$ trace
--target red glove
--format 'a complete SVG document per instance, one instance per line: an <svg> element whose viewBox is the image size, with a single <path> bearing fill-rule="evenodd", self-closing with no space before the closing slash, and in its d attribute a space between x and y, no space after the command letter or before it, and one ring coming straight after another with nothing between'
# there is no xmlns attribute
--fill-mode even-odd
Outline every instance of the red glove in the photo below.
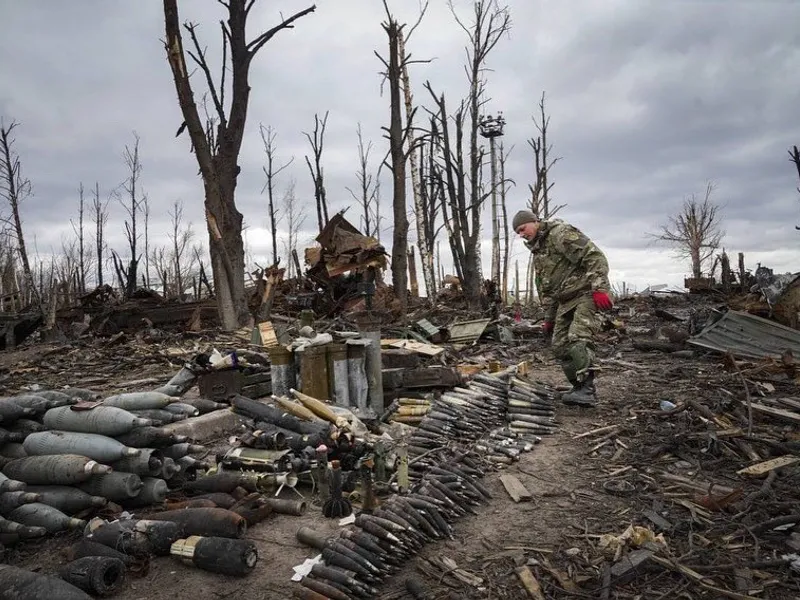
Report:
<svg viewBox="0 0 800 600"><path fill-rule="evenodd" d="M597 308L601 310L611 310L613 306L612 302L609 296L606 292L600 291L594 291L592 294L593 300Z"/></svg>
<svg viewBox="0 0 800 600"><path fill-rule="evenodd" d="M541 328L543 332L547 335L550 335L552 332L554 327L554 323L550 321L544 321L542 324Z"/></svg>

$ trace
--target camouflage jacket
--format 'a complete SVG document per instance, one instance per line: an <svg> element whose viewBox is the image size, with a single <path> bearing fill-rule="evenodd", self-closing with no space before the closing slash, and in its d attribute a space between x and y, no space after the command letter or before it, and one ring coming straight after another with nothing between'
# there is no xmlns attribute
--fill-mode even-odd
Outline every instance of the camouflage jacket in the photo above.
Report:
<svg viewBox="0 0 800 600"><path fill-rule="evenodd" d="M597 290L610 291L608 276L609 266L605 255L588 237L575 227L559 220L541 222L540 229L534 240L525 243L534 255L534 262L537 287L542 304L546 312L545 320L554 321L559 304L567 302L579 296L583 293Z"/></svg>

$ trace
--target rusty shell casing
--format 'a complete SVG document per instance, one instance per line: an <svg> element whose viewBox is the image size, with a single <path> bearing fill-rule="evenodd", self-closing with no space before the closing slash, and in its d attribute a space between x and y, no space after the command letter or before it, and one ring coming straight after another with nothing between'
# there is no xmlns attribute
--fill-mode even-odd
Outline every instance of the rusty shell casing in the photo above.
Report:
<svg viewBox="0 0 800 600"><path fill-rule="evenodd" d="M203 452L206 450L205 446L184 442L164 447L161 451L165 457L168 457L177 460L191 454L195 454Z"/></svg>
<svg viewBox="0 0 800 600"><path fill-rule="evenodd" d="M8 520L0 516L0 534L10 534L15 535L20 539L30 539L45 536L48 532L46 528L39 526L31 526Z"/></svg>
<svg viewBox="0 0 800 600"><path fill-rule="evenodd" d="M8 492L0 493L0 514L6 514L8 513L20 505L35 502L41 502L41 497L39 494L27 491L12 491Z"/></svg>
<svg viewBox="0 0 800 600"><path fill-rule="evenodd" d="M4 598L23 598L27 600L91 600L91 596L68 582L56 577L45 575L8 565L0 565L0 587L3 591Z"/></svg>
<svg viewBox="0 0 800 600"><path fill-rule="evenodd" d="M71 562L58 568L58 573L61 578L80 589L95 596L106 596L111 595L118 591L125 579L126 566L124 562L118 558L103 556L87 556Z"/></svg>
<svg viewBox="0 0 800 600"><path fill-rule="evenodd" d="M192 399L182 398L181 403L197 408L200 414L206 414L218 410L230 408L227 404L213 401L205 398L190 398Z"/></svg>
<svg viewBox="0 0 800 600"><path fill-rule="evenodd" d="M285 429L305 435L317 434L327 436L330 431L331 424L324 421L304 421L278 407L245 397L240 395L232 396L231 404L236 412L260 421L264 421Z"/></svg>
<svg viewBox="0 0 800 600"><path fill-rule="evenodd" d="M234 472L220 472L213 474L200 477L193 481L185 483L183 487L186 491L194 493L217 493L215 492L229 493L241 485L243 477L239 474Z"/></svg>
<svg viewBox="0 0 800 600"><path fill-rule="evenodd" d="M69 560L76 560L85 557L108 557L120 560L127 565L133 562L134 557L128 554L126 554L104 544L99 543L86 538L83 538L67 549L67 556Z"/></svg>
<svg viewBox="0 0 800 600"><path fill-rule="evenodd" d="M37 421L22 418L17 420L12 424L11 423L10 431L6 432L8 435L8 439L4 441L14 442L19 441L23 441L27 435L46 430L43 424Z"/></svg>
<svg viewBox="0 0 800 600"><path fill-rule="evenodd" d="M135 497L139 494L144 485L142 480L137 474L113 471L106 474L93 477L77 486L87 493L96 496L101 496L113 502L122 502Z"/></svg>
<svg viewBox="0 0 800 600"><path fill-rule="evenodd" d="M236 503L238 500L228 493L217 492L215 493L209 493L196 496L191 499L211 500L217 507L221 508L228 509Z"/></svg>
<svg viewBox="0 0 800 600"><path fill-rule="evenodd" d="M2 417L2 422L7 425L18 419L28 417L34 417L37 411L35 409L22 406L10 398L0 398L0 417Z"/></svg>
<svg viewBox="0 0 800 600"><path fill-rule="evenodd" d="M307 577L302 577L304 578L300 581L301 585L322 595L330 600L352 600L351 597L332 586L315 579Z"/></svg>
<svg viewBox="0 0 800 600"><path fill-rule="evenodd" d="M264 499L260 493L254 492L239 501L229 509L245 519L249 527L262 521L272 514L272 508Z"/></svg>
<svg viewBox="0 0 800 600"><path fill-rule="evenodd" d="M174 522L179 526L182 536L187 537L191 536L240 538L245 535L247 528L247 522L242 516L228 509L216 508L188 508L184 509L165 511L148 515L148 519Z"/></svg>
<svg viewBox="0 0 800 600"><path fill-rule="evenodd" d="M173 413L163 409L132 409L127 411L138 417L151 420L153 426L158 426L187 419L187 416L183 414Z"/></svg>
<svg viewBox="0 0 800 600"><path fill-rule="evenodd" d="M165 501L169 491L166 481L160 478L149 477L145 477L141 479L143 485L136 496L128 500L123 500L123 504L134 507L139 506L147 506L161 504Z"/></svg>
<svg viewBox="0 0 800 600"><path fill-rule="evenodd" d="M0 493L6 492L21 491L26 490L27 484L23 482L12 479L5 475L4 473L0 472Z"/></svg>
<svg viewBox="0 0 800 600"><path fill-rule="evenodd" d="M191 405L180 402L175 402L168 405L163 409L173 414L184 415L188 418L191 417L198 416L200 413L199 409Z"/></svg>
<svg viewBox="0 0 800 600"><path fill-rule="evenodd" d="M6 429L0 428L0 446L4 445L8 443L21 443L28 434L28 432L24 433L17 431L10 431ZM12 427L16 426L16 423L12 423ZM27 421L28 420L20 420L16 422Z"/></svg>
<svg viewBox="0 0 800 600"><path fill-rule="evenodd" d="M107 464L123 458L140 454L140 449L128 447L114 439L103 435L88 433L80 433L64 431L43 431L29 434L23 443L24 448L28 455L55 455L68 454L84 456L102 463Z"/></svg>
<svg viewBox="0 0 800 600"><path fill-rule="evenodd" d="M173 543L170 549L170 554L188 560L197 567L212 572L226 575L239 576L248 575L254 568L258 560L258 553L255 544L249 540L214 537L191 536L185 539L180 539Z"/></svg>
<svg viewBox="0 0 800 600"><path fill-rule="evenodd" d="M339 593L344 595L343 597L351 600L357 596L350 588L336 581L328 579L313 573L305 576L305 580L323 584L328 586Z"/></svg>
<svg viewBox="0 0 800 600"><path fill-rule="evenodd" d="M95 391L84 388L72 387L61 389L58 391L72 398L84 401L88 401L99 400L102 396L100 393Z"/></svg>
<svg viewBox="0 0 800 600"><path fill-rule="evenodd" d="M76 487L70 486L28 486L27 491L34 492L40 496L40 502L58 509L66 514L71 515L90 508L98 508L106 506L108 502L106 498L99 496L93 496Z"/></svg>
<svg viewBox="0 0 800 600"><path fill-rule="evenodd" d="M10 478L33 485L73 485L86 480L95 475L110 472L111 468L83 456L64 455L33 456L12 460L3 467L3 472Z"/></svg>
<svg viewBox="0 0 800 600"><path fill-rule="evenodd" d="M91 433L112 436L122 435L137 427L151 424L151 420L139 418L127 411L113 407L97 406L89 410L75 411L69 405L50 409L44 414L43 423L50 430L70 431L84 433Z"/></svg>
<svg viewBox="0 0 800 600"><path fill-rule="evenodd" d="M46 529L48 533L54 533L68 529L78 529L86 526L86 521L79 519L72 518L57 509L42 503L30 503L19 506L8 514L9 520L25 525L33 527L42 527Z"/></svg>
<svg viewBox="0 0 800 600"><path fill-rule="evenodd" d="M160 409L176 401L176 399L166 394L151 391L145 392L129 392L113 395L108 397L103 400L103 406L109 406L123 409L124 410L137 410Z"/></svg>
<svg viewBox="0 0 800 600"><path fill-rule="evenodd" d="M265 499L265 502L271 506L273 511L278 514L285 514L295 516L301 516L306 512L307 506L306 502L302 500L284 499L271 497Z"/></svg>
<svg viewBox="0 0 800 600"><path fill-rule="evenodd" d="M111 463L111 466L114 471L120 471L129 473L133 473L140 476L145 476L156 477L160 475L163 467L163 454L159 449L147 448L139 448L140 452L135 456L130 456Z"/></svg>
<svg viewBox="0 0 800 600"><path fill-rule="evenodd" d="M158 427L148 426L135 428L124 434L115 436L116 439L127 446L139 448L159 448L186 441L186 436L175 434Z"/></svg>
<svg viewBox="0 0 800 600"><path fill-rule="evenodd" d="M87 528L86 539L99 543L127 554L139 556L145 556L150 554L163 555L168 555L171 544L181 537L178 525L168 521L155 521L148 519L122 519L111 522L106 522L101 519L92 519Z"/></svg>
<svg viewBox="0 0 800 600"><path fill-rule="evenodd" d="M317 549L321 549L325 548L328 541L331 538L309 527L303 526L298 529L296 533L296 539L302 543Z"/></svg>
<svg viewBox="0 0 800 600"><path fill-rule="evenodd" d="M321 550L323 559L327 565L340 567L352 571L356 572L359 576L367 578L372 576L372 572L361 564L353 559L338 552L330 548L325 548Z"/></svg>
<svg viewBox="0 0 800 600"><path fill-rule="evenodd" d="M165 506L167 510L175 510L187 508L214 508L219 506L216 503L209 499L201 498L194 498L180 501L168 501Z"/></svg>
<svg viewBox="0 0 800 600"><path fill-rule="evenodd" d="M325 595L305 587L296 587L293 591L293 597L297 600L330 600L330 598Z"/></svg>
<svg viewBox="0 0 800 600"><path fill-rule="evenodd" d="M67 405L71 405L77 403L77 399L66 394L61 391L53 390L37 390L36 395L56 403L52 407Z"/></svg>

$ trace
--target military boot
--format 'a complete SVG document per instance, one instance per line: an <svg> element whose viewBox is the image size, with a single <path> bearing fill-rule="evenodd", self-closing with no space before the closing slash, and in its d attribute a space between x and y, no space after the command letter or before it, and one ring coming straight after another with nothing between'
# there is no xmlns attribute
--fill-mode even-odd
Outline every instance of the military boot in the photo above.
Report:
<svg viewBox="0 0 800 600"><path fill-rule="evenodd" d="M586 407L595 407L597 403L596 392L594 384L594 372L590 370L584 380L573 384L573 389L565 393L561 397L562 403L566 405L570 405Z"/></svg>

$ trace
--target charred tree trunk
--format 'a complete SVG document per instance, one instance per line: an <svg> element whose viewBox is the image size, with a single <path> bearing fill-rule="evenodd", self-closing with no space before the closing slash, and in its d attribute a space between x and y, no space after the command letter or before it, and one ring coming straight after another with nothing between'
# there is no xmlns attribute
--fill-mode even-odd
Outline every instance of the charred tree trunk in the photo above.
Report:
<svg viewBox="0 0 800 600"><path fill-rule="evenodd" d="M400 27L397 21L390 17L383 27L389 39L389 56L387 74L390 96L390 124L388 129L393 187L393 241L391 259L392 281L395 295L400 304L400 310L404 314L408 305L408 278L407 274L408 264L408 224L406 201L406 155L404 147L404 134L400 88L401 84L400 59Z"/></svg>
<svg viewBox="0 0 800 600"><path fill-rule="evenodd" d="M275 203L274 198L275 178L293 162L293 158L278 168L275 167L275 155L277 150L275 142L277 135L270 126L266 128L261 124L260 130L266 156L268 162L263 168L266 178L265 190L267 191L268 205L268 214L272 246L272 264L277 265L279 261L277 237L278 239L277 229L279 221L279 210Z"/></svg>
<svg viewBox="0 0 800 600"><path fill-rule="evenodd" d="M79 200L78 223L71 222L74 231L77 237L78 247L78 265L76 283L76 289L78 293L84 293L86 290L86 279L87 263L85 243L85 229L84 225L85 207L85 196L82 182L79 186Z"/></svg>
<svg viewBox="0 0 800 600"><path fill-rule="evenodd" d="M209 236L209 247L220 320L225 329L232 330L247 324L250 318L244 291L244 246L242 234L242 216L235 205L235 188L240 169L238 162L245 128L250 93L249 70L256 53L280 31L292 27L296 20L314 11L314 6L301 10L248 42L245 33L248 15L255 1L233 0L221 4L227 7L228 17L223 26L223 69L219 87L215 84L204 52L196 36L193 24L185 26L193 42L194 52L190 54L201 70L209 90L215 116L213 126L204 127L195 101L184 49L176 0L164 0L166 40L165 46L184 120L179 133L185 128L189 133L193 151L197 159L204 186L206 220ZM227 113L224 105L225 73L231 73L231 103ZM230 64L227 64L227 48L230 48Z"/></svg>
<svg viewBox="0 0 800 600"><path fill-rule="evenodd" d="M313 135L308 133L304 133L311 147L313 156L313 163L307 154L305 157L306 163L309 169L314 185L314 193L315 197L319 231L321 232L327 224L329 220L327 201L323 170L321 163L324 143L324 136L329 113L326 111L324 118L320 120L315 113L315 124Z"/></svg>
<svg viewBox="0 0 800 600"><path fill-rule="evenodd" d="M98 288L104 284L104 262L105 242L104 238L105 228L108 218L107 202L101 202L99 192L99 183L96 182L92 206L94 218L95 230L95 247L97 267L96 275Z"/></svg>
<svg viewBox="0 0 800 600"><path fill-rule="evenodd" d="M137 286L137 272L139 260L138 249L138 233L137 228L141 200L138 196L139 192L139 180L142 168L139 156L139 137L134 133L134 145L132 149L127 145L123 154L125 162L130 172L129 179L125 182L124 187L128 197L121 201L130 218L124 222L130 255L130 259L127 268L123 268L121 260L117 269L121 269L124 276L123 294L125 298L131 298Z"/></svg>
<svg viewBox="0 0 800 600"><path fill-rule="evenodd" d="M422 185L420 168L417 159L417 145L414 130L413 120L415 113L408 63L409 58L406 49L406 37L402 28L398 33L398 48L401 58L401 75L403 86L405 109L408 146L408 154L413 194L417 239L422 275L428 299L432 303L435 296L435 282L431 240L426 239L429 233L426 223L429 217L425 212L426 208L422 195Z"/></svg>
<svg viewBox="0 0 800 600"><path fill-rule="evenodd" d="M510 250L509 224L507 210L506 194L507 190L507 181L505 175L505 167L508 154L505 153L503 145L501 141L500 147L499 176L500 210L501 212L500 219L502 230L502 236L505 242L503 250L502 263L501 290L504 304L507 303L508 295L509 264Z"/></svg>
<svg viewBox="0 0 800 600"><path fill-rule="evenodd" d="M22 266L25 284L31 301L39 311L43 311L41 296L35 284L27 252L20 212L20 203L31 194L31 182L22 176L20 158L12 151L13 141L11 134L17 125L14 121L8 126L0 125L0 175L2 179L0 183L0 192L5 198L9 205L12 215L10 224L15 236L17 249Z"/></svg>

